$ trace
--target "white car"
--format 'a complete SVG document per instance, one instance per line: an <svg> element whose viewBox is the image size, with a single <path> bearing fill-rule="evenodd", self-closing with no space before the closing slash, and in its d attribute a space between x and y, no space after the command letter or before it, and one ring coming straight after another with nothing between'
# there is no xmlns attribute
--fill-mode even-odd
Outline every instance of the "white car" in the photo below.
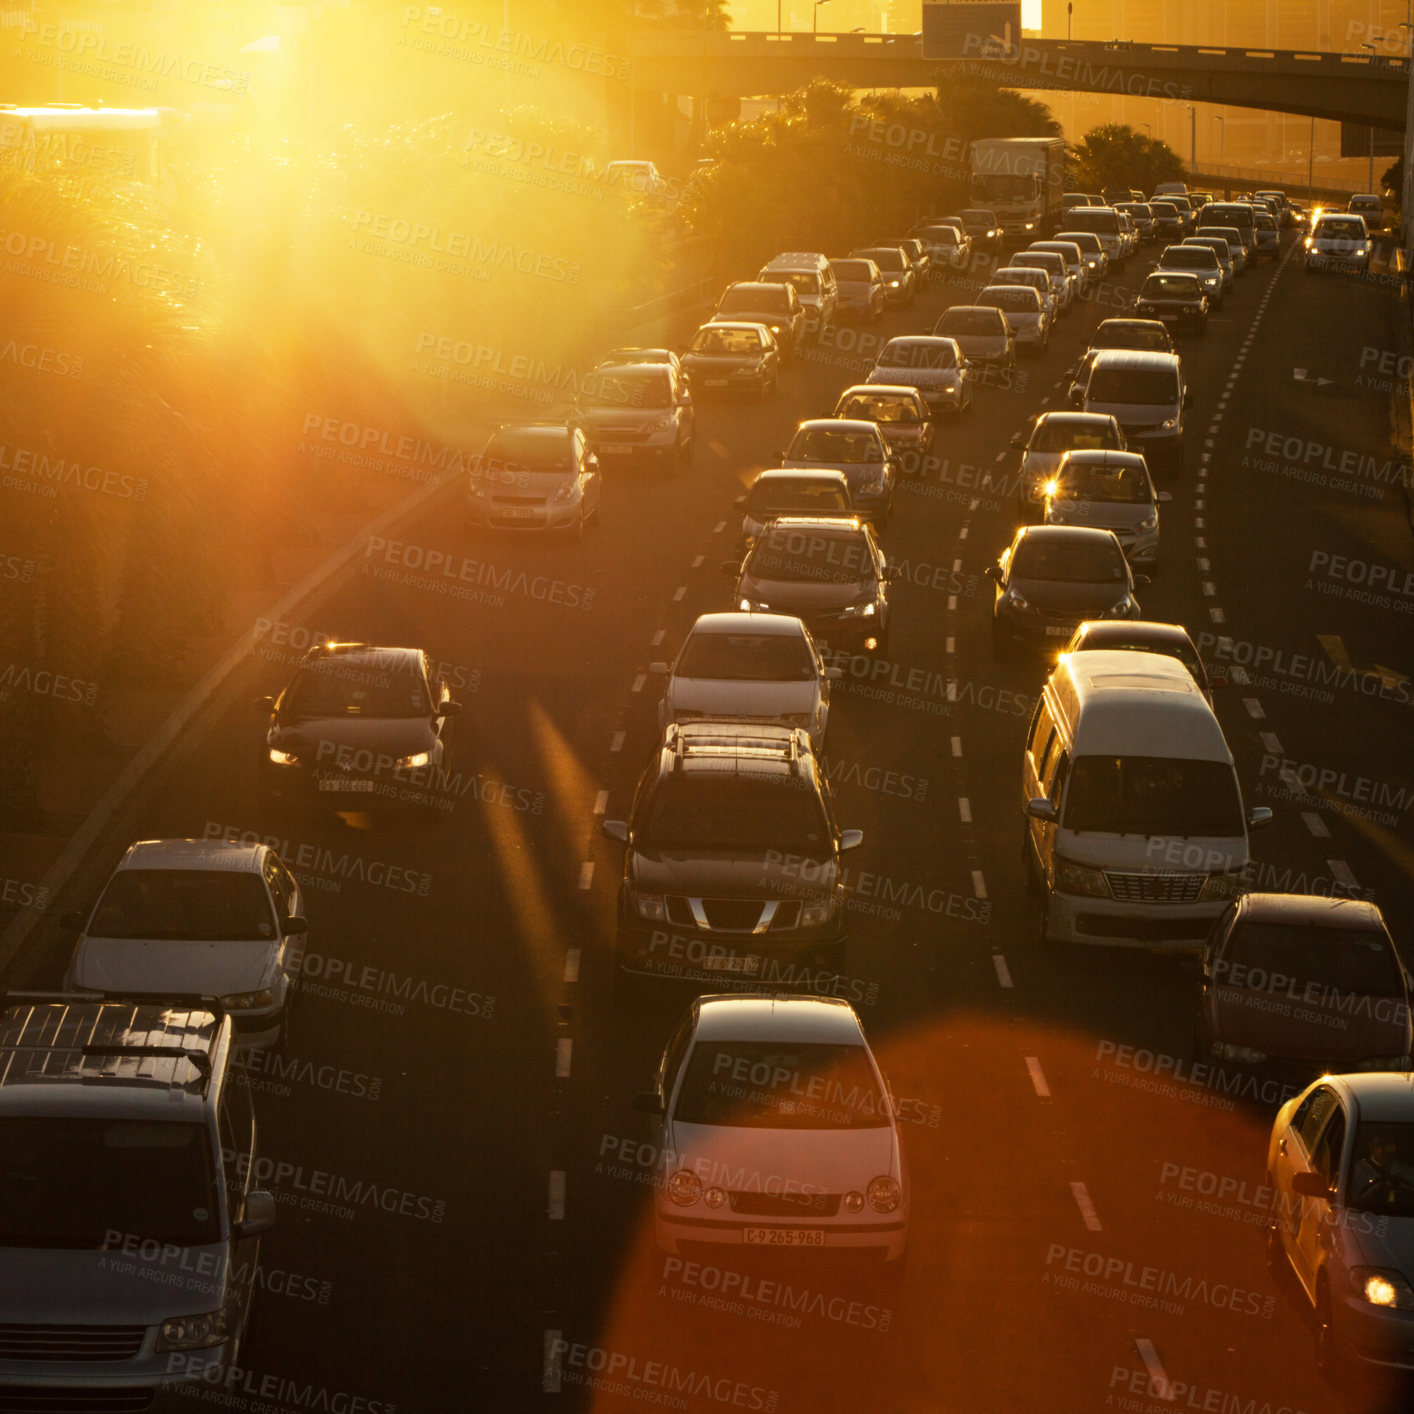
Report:
<svg viewBox="0 0 1414 1414"><path fill-rule="evenodd" d="M301 888L270 846L218 840L167 839L136 842L124 854L90 913L65 914L61 926L81 933L65 975L65 991L116 996L216 996L232 1017L239 1046L268 1047L282 1039L296 985L297 963L290 955L288 939L306 933Z"/></svg>
<svg viewBox="0 0 1414 1414"><path fill-rule="evenodd" d="M1354 214L1324 213L1317 220L1311 234L1304 240L1305 266L1308 273L1323 269L1352 269L1362 271L1368 270L1371 244L1368 230L1362 217Z"/></svg>
<svg viewBox="0 0 1414 1414"><path fill-rule="evenodd" d="M1041 305L1049 326L1053 328L1059 307L1053 293L1051 279L1048 272L1025 266L1013 266L1009 265L992 273L990 281L991 286L1025 285L1035 289L1041 298Z"/></svg>
<svg viewBox="0 0 1414 1414"><path fill-rule="evenodd" d="M890 386L902 385L917 388L932 411L961 413L972 406L972 385L971 362L963 356L956 339L941 336L912 335L891 338L877 356L876 365L867 376L866 383Z"/></svg>
<svg viewBox="0 0 1414 1414"><path fill-rule="evenodd" d="M1048 348L1051 324L1038 290L1029 285L996 284L986 286L975 298L976 305L1001 309L1018 347L1029 347L1037 356Z"/></svg>
<svg viewBox="0 0 1414 1414"><path fill-rule="evenodd" d="M700 615L685 640L674 663L653 662L648 671L668 679L659 710L660 732L671 724L702 720L726 720L770 724L807 729L816 753L822 752L829 713L829 684L842 676L843 669L826 666L802 620L787 615L729 612Z"/></svg>
<svg viewBox="0 0 1414 1414"><path fill-rule="evenodd" d="M852 1006L837 998L738 994L699 996L667 1045L651 1091L637 1097L634 1107L656 1116L657 1148L669 1170L654 1192L655 1236L662 1251L677 1255L685 1244L756 1248L871 1249L892 1264L902 1258L907 1243L910 1196L892 1098Z"/></svg>
<svg viewBox="0 0 1414 1414"><path fill-rule="evenodd" d="M1083 449L1065 453L1049 485L1042 522L1047 525L1085 526L1114 531L1131 564L1152 566L1158 561L1160 540L1159 503L1172 500L1169 492L1156 492L1142 454L1126 451Z"/></svg>

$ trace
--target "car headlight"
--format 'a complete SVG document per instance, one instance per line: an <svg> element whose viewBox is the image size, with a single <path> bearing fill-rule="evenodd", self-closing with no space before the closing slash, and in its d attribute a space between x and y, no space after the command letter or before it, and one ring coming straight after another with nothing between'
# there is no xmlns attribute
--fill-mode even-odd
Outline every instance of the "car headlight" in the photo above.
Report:
<svg viewBox="0 0 1414 1414"><path fill-rule="evenodd" d="M697 1175L690 1170L680 1168L669 1177L666 1186L668 1195L672 1202L680 1206L691 1206L697 1202L701 1194L702 1185Z"/></svg>
<svg viewBox="0 0 1414 1414"><path fill-rule="evenodd" d="M227 1311L222 1309L208 1313L170 1318L162 1321L156 1347L158 1353L202 1348L223 1344L229 1337L229 1320Z"/></svg>
<svg viewBox="0 0 1414 1414"><path fill-rule="evenodd" d="M867 1196L871 1207L882 1214L896 1211L901 1200L901 1189L897 1181L890 1176L882 1175L871 1179L867 1189Z"/></svg>
<svg viewBox="0 0 1414 1414"><path fill-rule="evenodd" d="M842 1205L846 1212L857 1213L863 1210L865 1203L865 1197L863 1193L853 1189L843 1196Z"/></svg>
<svg viewBox="0 0 1414 1414"><path fill-rule="evenodd" d="M1139 523L1138 528L1141 531L1152 531L1158 528L1158 517L1156 513L1145 518Z"/></svg>
<svg viewBox="0 0 1414 1414"><path fill-rule="evenodd" d="M1394 1270L1360 1266L1353 1268L1351 1273L1353 1286L1368 1304L1381 1307L1404 1310L1414 1309L1414 1289L1402 1274Z"/></svg>
<svg viewBox="0 0 1414 1414"><path fill-rule="evenodd" d="M778 335L783 332L783 325L777 323L773 323L768 326L774 334Z"/></svg>
<svg viewBox="0 0 1414 1414"><path fill-rule="evenodd" d="M675 425L675 417L671 414L664 414L655 419L651 425L652 430L657 431L667 430L671 428Z"/></svg>
<svg viewBox="0 0 1414 1414"><path fill-rule="evenodd" d="M569 499L578 489L579 484L577 480L563 482L555 491L551 500L558 502Z"/></svg>
<svg viewBox="0 0 1414 1414"><path fill-rule="evenodd" d="M1025 611L1030 609L1029 602L1016 589L1010 589L1004 594L1002 602L1015 609Z"/></svg>
<svg viewBox="0 0 1414 1414"><path fill-rule="evenodd" d="M1103 871L1085 866L1058 856L1055 860L1055 888L1057 892L1092 897L1110 897L1110 890Z"/></svg>
<svg viewBox="0 0 1414 1414"><path fill-rule="evenodd" d="M754 601L748 598L742 598L739 602L739 610L746 613L759 612L768 612L770 608L769 604L759 601Z"/></svg>
<svg viewBox="0 0 1414 1414"><path fill-rule="evenodd" d="M1124 618L1128 616L1135 606L1132 596L1127 595L1108 608L1102 617L1109 618Z"/></svg>
<svg viewBox="0 0 1414 1414"><path fill-rule="evenodd" d="M726 1190L719 1187L710 1187L703 1193L703 1201L709 1208L721 1208L725 1203L728 1197Z"/></svg>
<svg viewBox="0 0 1414 1414"><path fill-rule="evenodd" d="M835 909L835 900L833 894L825 900L806 903L802 906L800 917L801 926L806 927L822 926L830 919Z"/></svg>
<svg viewBox="0 0 1414 1414"><path fill-rule="evenodd" d="M1356 250L1356 254L1362 256L1368 254L1369 250L1369 246L1361 246Z"/></svg>
<svg viewBox="0 0 1414 1414"><path fill-rule="evenodd" d="M491 494L488 486L480 477L472 480L470 484L471 494L475 497L481 499L485 499Z"/></svg>
<svg viewBox="0 0 1414 1414"><path fill-rule="evenodd" d="M272 746L269 750L269 759L275 765L290 766L298 764L299 759L296 754L283 751Z"/></svg>
<svg viewBox="0 0 1414 1414"><path fill-rule="evenodd" d="M887 282L890 288L897 288L900 283L900 279L891 279Z"/></svg>
<svg viewBox="0 0 1414 1414"><path fill-rule="evenodd" d="M1243 893L1244 875L1242 871L1210 874L1204 883L1198 896L1198 902L1227 900L1239 897Z"/></svg>
<svg viewBox="0 0 1414 1414"><path fill-rule="evenodd" d="M1309 250L1313 248L1313 244L1312 239L1309 237L1302 242L1305 249Z"/></svg>
<svg viewBox="0 0 1414 1414"><path fill-rule="evenodd" d="M1407 1055L1397 1056L1367 1057L1356 1063L1354 1067L1355 1071L1405 1071L1411 1069L1411 1056Z"/></svg>
<svg viewBox="0 0 1414 1414"><path fill-rule="evenodd" d="M667 921L666 899L664 895L641 893L635 892L632 897L636 911L640 917L654 921Z"/></svg>
<svg viewBox="0 0 1414 1414"><path fill-rule="evenodd" d="M1046 520L1048 524L1055 525L1065 525L1067 522L1066 513L1048 507L1046 513Z"/></svg>
<svg viewBox="0 0 1414 1414"><path fill-rule="evenodd" d="M1171 417L1164 420L1160 425L1160 429L1164 431L1169 431L1174 430L1177 426L1177 418Z"/></svg>
<svg viewBox="0 0 1414 1414"><path fill-rule="evenodd" d="M267 988L259 990L243 993L225 995L220 998L222 1006L230 1010L259 1010L273 1005L274 999L273 989Z"/></svg>
<svg viewBox="0 0 1414 1414"><path fill-rule="evenodd" d="M395 769L415 769L427 766L431 759L431 751L417 753L396 758L394 763Z"/></svg>
<svg viewBox="0 0 1414 1414"><path fill-rule="evenodd" d="M872 616L877 612L875 599L871 598L846 607L842 612L844 616L859 616L863 617Z"/></svg>
<svg viewBox="0 0 1414 1414"><path fill-rule="evenodd" d="M1214 1042L1210 1053L1216 1058L1255 1064L1264 1063L1267 1059L1267 1054L1257 1049L1230 1043Z"/></svg>

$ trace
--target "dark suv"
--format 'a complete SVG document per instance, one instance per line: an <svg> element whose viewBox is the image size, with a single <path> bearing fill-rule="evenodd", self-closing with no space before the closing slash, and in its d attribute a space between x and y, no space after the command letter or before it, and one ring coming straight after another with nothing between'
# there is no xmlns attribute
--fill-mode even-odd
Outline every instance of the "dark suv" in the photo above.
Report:
<svg viewBox="0 0 1414 1414"><path fill-rule="evenodd" d="M630 821L606 820L603 835L627 846L618 909L619 963L627 969L662 976L780 980L794 967L842 961L844 942L844 891L839 856L862 843L862 833L836 827L828 784L806 729L731 721L702 721L671 725L638 782Z"/></svg>

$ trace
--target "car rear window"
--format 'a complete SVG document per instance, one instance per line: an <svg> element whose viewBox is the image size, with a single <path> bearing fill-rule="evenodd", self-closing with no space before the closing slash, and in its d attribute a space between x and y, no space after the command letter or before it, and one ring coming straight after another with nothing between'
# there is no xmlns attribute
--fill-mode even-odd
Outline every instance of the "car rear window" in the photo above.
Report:
<svg viewBox="0 0 1414 1414"><path fill-rule="evenodd" d="M848 418L873 421L886 424L906 424L917 423L922 420L914 397L897 394L884 394L872 395L860 393L846 398L838 411L838 415Z"/></svg>
<svg viewBox="0 0 1414 1414"><path fill-rule="evenodd" d="M1107 422L1099 426L1071 421L1044 420L1036 426L1028 443L1028 450L1040 453L1050 454L1079 449L1120 449L1120 443L1112 425Z"/></svg>
<svg viewBox="0 0 1414 1414"><path fill-rule="evenodd" d="M1322 988L1360 995L1391 996L1402 994L1398 967L1383 932L1296 925L1273 921L1251 921L1241 924L1225 950L1226 967L1220 981L1261 991L1273 986L1273 978L1282 978L1277 988L1284 991L1292 978L1300 991L1310 982Z"/></svg>
<svg viewBox="0 0 1414 1414"><path fill-rule="evenodd" d="M122 869L113 876L89 925L87 935L98 938L203 941L270 941L277 937L272 909L263 881L257 874L237 871L170 869Z"/></svg>
<svg viewBox="0 0 1414 1414"><path fill-rule="evenodd" d="M838 280L861 281L868 281L873 277L870 268L870 262L863 260L842 259L831 263L831 267L835 273Z"/></svg>
<svg viewBox="0 0 1414 1414"><path fill-rule="evenodd" d="M718 313L744 313L758 311L785 313L789 308L789 298L784 288L776 284L731 289L725 292L718 309Z"/></svg>
<svg viewBox="0 0 1414 1414"><path fill-rule="evenodd" d="M817 514L823 512L847 512L850 508L847 491L835 485L824 485L810 481L788 482L773 479L768 482L758 482L753 488L747 503L747 510L754 514L769 511L775 515L793 511L802 514Z"/></svg>
<svg viewBox="0 0 1414 1414"><path fill-rule="evenodd" d="M945 311L935 328L935 333L941 335L978 334L1001 335L1003 331L998 312L974 308L955 308Z"/></svg>
<svg viewBox="0 0 1414 1414"><path fill-rule="evenodd" d="M812 681L816 676L816 665L804 638L798 634L732 634L717 632L693 632L685 643L675 666L675 674L680 677L738 681Z"/></svg>
<svg viewBox="0 0 1414 1414"><path fill-rule="evenodd" d="M954 368L957 364L956 349L950 342L934 341L916 338L896 338L891 340L878 355L877 365L881 367L936 370ZM989 319L989 328L995 328L995 322Z"/></svg>
<svg viewBox="0 0 1414 1414"><path fill-rule="evenodd" d="M1086 391L1087 399L1096 403L1171 406L1178 401L1177 375L1170 369L1127 369L1096 367L1092 371Z"/></svg>
<svg viewBox="0 0 1414 1414"><path fill-rule="evenodd" d="M1075 540L1059 540L1032 534L1026 538L1013 556L1010 568L1012 577L1027 580L1069 583L1103 584L1122 582L1127 578L1123 554L1117 544L1097 539Z"/></svg>
<svg viewBox="0 0 1414 1414"><path fill-rule="evenodd" d="M760 354L763 346L762 335L755 329L734 329L708 326L699 330L692 341L691 352L708 355L737 356L748 356Z"/></svg>

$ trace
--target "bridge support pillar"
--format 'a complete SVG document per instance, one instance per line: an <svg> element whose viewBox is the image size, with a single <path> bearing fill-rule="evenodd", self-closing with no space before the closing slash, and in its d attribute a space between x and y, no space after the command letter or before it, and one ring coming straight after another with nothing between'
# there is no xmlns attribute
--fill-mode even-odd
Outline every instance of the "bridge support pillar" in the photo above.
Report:
<svg viewBox="0 0 1414 1414"><path fill-rule="evenodd" d="M1406 269L1414 265L1414 226L1414 58L1410 65L1406 103L1405 135L1402 171L1403 175L1400 212L1400 236L1405 255ZM1414 31L1410 31L1411 45L1414 45Z"/></svg>

